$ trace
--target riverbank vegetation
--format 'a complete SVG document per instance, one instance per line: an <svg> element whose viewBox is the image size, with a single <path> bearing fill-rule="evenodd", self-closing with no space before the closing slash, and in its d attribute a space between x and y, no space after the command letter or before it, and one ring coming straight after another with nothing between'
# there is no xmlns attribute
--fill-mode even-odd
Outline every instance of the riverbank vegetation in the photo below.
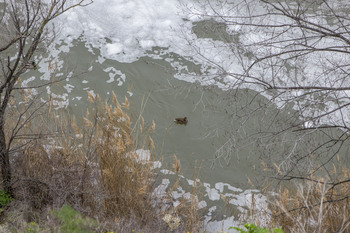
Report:
<svg viewBox="0 0 350 233"><path fill-rule="evenodd" d="M328 179L319 177L311 177L306 181L292 184L288 187L281 188L275 200L274 199L271 206L272 214L272 221L274 221L284 228L288 232L350 232L350 202L349 197L350 187L349 182L344 182L344 180L348 181L350 177L349 168L344 168L343 170L338 172L334 169L331 173L337 176L338 182L335 184Z"/></svg>
<svg viewBox="0 0 350 233"><path fill-rule="evenodd" d="M202 228L201 219L197 211L198 202L195 182L192 192L192 198L180 200L175 207L169 192L176 189L180 179L164 193L157 192L157 187L161 182L159 175L159 161L155 161L154 144L151 135L155 128L155 123L146 125L142 116L138 116L133 123L127 112L129 108L129 103L127 97L121 105L114 93L111 101L102 102L99 97L89 94L91 105L84 116L79 119L63 113L58 114L48 106L41 109L41 113L47 120L45 130L39 126L44 124L37 117L37 122L28 122L22 133L33 133L39 129L42 136L26 144L26 138L15 141L22 147L13 156L12 160L14 201L3 207L2 218L2 232L46 232L49 228L51 232L166 232L171 230L175 232L197 232ZM181 168L180 162L176 157L170 172L178 174ZM71 231L66 229L80 229L86 230Z"/></svg>
<svg viewBox="0 0 350 233"><path fill-rule="evenodd" d="M337 169L335 164L333 170L328 171L328 175L336 177L331 181L324 175L308 177L297 182L295 181L288 182L284 181L278 184L278 189L275 183L271 183L271 179L263 185L265 195L268 196L268 203L267 208L260 208L255 197L253 196L251 201L252 203L251 208L242 214L240 218L243 224L247 222L252 223L265 229L281 228L285 232L299 232L303 233L316 232L350 232L350 203L349 198L350 186L348 181L350 177L349 169L337 164L343 169ZM334 183L335 178L339 181Z"/></svg>

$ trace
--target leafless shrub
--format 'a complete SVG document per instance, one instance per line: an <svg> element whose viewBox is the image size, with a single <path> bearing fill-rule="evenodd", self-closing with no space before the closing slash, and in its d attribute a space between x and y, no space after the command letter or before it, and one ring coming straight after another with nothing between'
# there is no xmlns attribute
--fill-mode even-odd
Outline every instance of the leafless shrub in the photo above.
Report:
<svg viewBox="0 0 350 233"><path fill-rule="evenodd" d="M28 141L39 138L37 134L31 133L27 134L23 134L22 129L39 115L37 111L45 104L40 104L32 99L23 99L27 104L15 107L19 113L14 120L14 116L8 115L8 110L12 104L12 98L21 92L28 91L37 90L41 87L51 85L54 81L49 81L28 87L24 87L20 85L20 76L29 69L37 69L37 64L33 59L35 52L39 50L39 44L44 43L47 47L55 36L55 31L47 27L52 20L74 7L85 6L92 3L92 1L79 0L73 1L62 0L52 1L30 0L11 0L2 2L0 12L1 25L0 28L0 50L1 54L0 59L0 126L0 164L2 176L3 189L12 196L14 195L13 191L13 187L10 158L13 154L14 150L18 150L20 147L14 147L14 142L19 138L26 137ZM9 125L7 121L15 121L8 135L4 132Z"/></svg>
<svg viewBox="0 0 350 233"><path fill-rule="evenodd" d="M349 180L350 174L348 169L344 169L338 176L339 184L328 183L327 179L311 177L309 180L298 183L295 183L295 187L286 187L280 190L277 198L272 201L272 221L279 223L288 232L350 232L350 202L349 200L350 186L349 182L343 182L343 180Z"/></svg>

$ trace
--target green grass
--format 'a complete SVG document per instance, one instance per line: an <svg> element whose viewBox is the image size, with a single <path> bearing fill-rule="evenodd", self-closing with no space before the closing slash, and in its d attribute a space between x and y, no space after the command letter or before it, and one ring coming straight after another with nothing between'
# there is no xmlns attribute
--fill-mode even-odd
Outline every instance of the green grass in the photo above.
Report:
<svg viewBox="0 0 350 233"><path fill-rule="evenodd" d="M230 227L229 230L232 229L234 229L240 232L241 233L284 233L284 231L280 228L269 229L260 227L255 225L255 224L248 223L243 226L247 229L244 229L236 227Z"/></svg>
<svg viewBox="0 0 350 233"><path fill-rule="evenodd" d="M61 209L57 211L53 211L53 213L61 222L61 230L62 232L71 233L93 233L94 231L88 229L94 226L98 225L97 221L89 218L85 218L78 212L68 205L64 205Z"/></svg>
<svg viewBox="0 0 350 233"><path fill-rule="evenodd" d="M10 202L14 200L6 191L2 190L0 190L0 214L4 211L3 208L4 207L10 203Z"/></svg>
<svg viewBox="0 0 350 233"><path fill-rule="evenodd" d="M24 231L24 233L37 233L40 229L39 225L38 224L34 222L30 222Z"/></svg>

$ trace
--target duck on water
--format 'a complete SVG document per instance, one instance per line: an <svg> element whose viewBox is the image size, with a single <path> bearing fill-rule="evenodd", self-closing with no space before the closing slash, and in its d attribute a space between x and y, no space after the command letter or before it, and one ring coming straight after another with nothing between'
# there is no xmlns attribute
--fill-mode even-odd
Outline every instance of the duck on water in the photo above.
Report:
<svg viewBox="0 0 350 233"><path fill-rule="evenodd" d="M185 118L175 118L174 122L178 124L182 124L186 125L188 122L188 121L187 117L183 117Z"/></svg>

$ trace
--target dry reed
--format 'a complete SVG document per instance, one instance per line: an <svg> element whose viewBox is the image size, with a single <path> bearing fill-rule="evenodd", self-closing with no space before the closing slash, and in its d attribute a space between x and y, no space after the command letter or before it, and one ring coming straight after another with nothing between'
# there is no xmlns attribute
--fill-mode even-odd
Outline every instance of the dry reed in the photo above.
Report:
<svg viewBox="0 0 350 233"><path fill-rule="evenodd" d="M306 181L298 183L295 183L295 188L290 189L286 188L280 190L278 198L271 205L273 216L272 220L282 226L285 232L299 232L303 233L316 232L350 232L350 184L349 182L350 174L348 169L344 169L342 173L337 175L339 181L348 181L334 186L327 179L311 177L313 181Z"/></svg>
<svg viewBox="0 0 350 233"><path fill-rule="evenodd" d="M31 208L41 211L47 208L59 208L65 204L69 204L80 212L106 220L111 219L113 224L107 224L105 229L131 229L132 225L127 227L121 224L132 224L137 229L147 229L146 232L167 231L172 226L163 220L165 216L170 213L175 214L183 219L173 232L181 232L185 231L198 232L201 225L197 210L198 199L196 196L198 183L194 184L190 200L184 198L176 208L164 207L163 203L167 203L172 200L170 193L177 185L177 181L168 191L168 195L164 197L155 197L153 193L157 176L154 166L154 150L155 146L151 136L155 129L155 122L147 128L141 114L133 124L128 114L129 104L127 97L121 105L113 92L113 100L109 102L102 102L98 96L88 95L91 106L82 120L75 118L63 113L58 114L52 110L51 105L40 113L38 117L32 118L37 122L33 123L23 116L23 126L20 133L27 135L33 134L41 136L34 138L16 138L14 145L19 145L21 150L16 151L12 164L14 174L16 198L30 204ZM174 171L179 172L181 168L180 161L175 157ZM44 123L47 127L34 127ZM158 198L165 200L154 200Z"/></svg>

